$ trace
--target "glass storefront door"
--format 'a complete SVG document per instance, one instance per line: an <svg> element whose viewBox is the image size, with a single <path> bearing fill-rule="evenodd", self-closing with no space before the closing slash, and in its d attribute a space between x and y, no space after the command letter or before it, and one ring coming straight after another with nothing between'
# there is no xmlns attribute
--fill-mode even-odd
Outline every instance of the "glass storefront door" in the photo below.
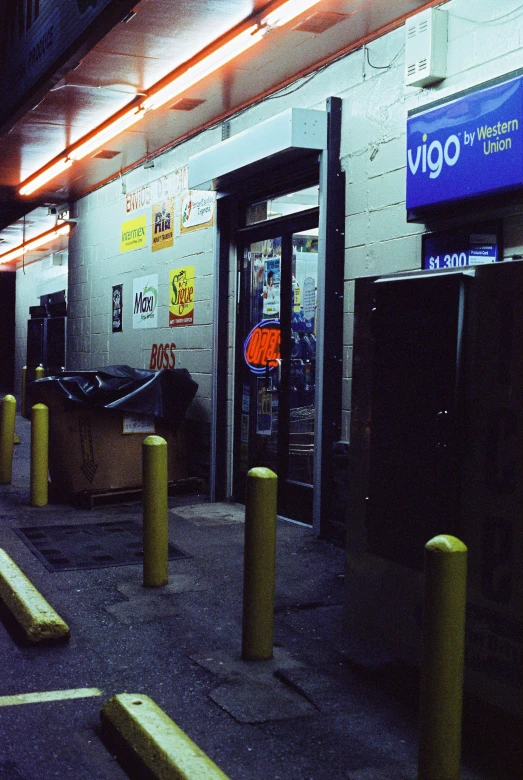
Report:
<svg viewBox="0 0 523 780"><path fill-rule="evenodd" d="M246 471L255 466L269 466L278 476L278 511L280 515L307 523L312 522L312 507L315 395L316 303L318 243L318 210L311 210L244 228L239 234L238 250L239 266L239 288L237 338L234 490L237 498L243 501Z"/></svg>

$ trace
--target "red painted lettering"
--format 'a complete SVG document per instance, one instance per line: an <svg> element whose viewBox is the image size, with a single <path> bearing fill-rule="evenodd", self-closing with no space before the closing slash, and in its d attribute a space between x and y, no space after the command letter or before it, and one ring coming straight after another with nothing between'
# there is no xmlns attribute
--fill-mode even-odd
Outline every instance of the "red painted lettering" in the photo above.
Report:
<svg viewBox="0 0 523 780"><path fill-rule="evenodd" d="M150 364L149 368L151 369L155 369L156 367L156 362L158 347L155 343L154 345L153 343L151 351Z"/></svg>
<svg viewBox="0 0 523 780"><path fill-rule="evenodd" d="M176 358L175 359L174 351L176 348L176 344L171 342L170 347L170 362L169 366L172 370L175 366Z"/></svg>

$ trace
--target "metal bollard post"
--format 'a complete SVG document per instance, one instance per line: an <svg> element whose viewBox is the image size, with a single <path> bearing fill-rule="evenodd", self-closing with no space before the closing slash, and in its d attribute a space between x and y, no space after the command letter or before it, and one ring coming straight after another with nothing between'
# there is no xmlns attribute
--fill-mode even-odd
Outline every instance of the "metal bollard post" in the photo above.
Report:
<svg viewBox="0 0 523 780"><path fill-rule="evenodd" d="M26 416L27 391L27 366L23 366L22 371L21 397L21 416L25 418Z"/></svg>
<svg viewBox="0 0 523 780"><path fill-rule="evenodd" d="M0 431L0 484L10 484L12 481L12 467L14 443L15 431L16 405L16 399L11 395L7 395L2 399L1 408Z"/></svg>
<svg viewBox="0 0 523 780"><path fill-rule="evenodd" d="M242 654L243 660L265 660L273 657L276 536L277 495L277 475L268 468L258 467L250 470L247 475L247 488L245 514L244 572Z"/></svg>
<svg viewBox="0 0 523 780"><path fill-rule="evenodd" d="M43 365L39 365L35 370L35 381L41 379L45 377L45 369Z"/></svg>
<svg viewBox="0 0 523 780"><path fill-rule="evenodd" d="M160 436L152 435L145 438L142 447L143 493L143 585L147 587L165 586L168 582L168 479L167 456L167 442Z"/></svg>
<svg viewBox="0 0 523 780"><path fill-rule="evenodd" d="M460 780L463 675L465 634L467 548L459 539L448 535L439 535L430 540L425 547L423 635L420 700L420 732L418 772L418 780Z"/></svg>
<svg viewBox="0 0 523 780"><path fill-rule="evenodd" d="M30 477L30 505L36 507L46 506L48 502L48 453L49 423L48 406L39 403L33 406L31 412L31 454Z"/></svg>

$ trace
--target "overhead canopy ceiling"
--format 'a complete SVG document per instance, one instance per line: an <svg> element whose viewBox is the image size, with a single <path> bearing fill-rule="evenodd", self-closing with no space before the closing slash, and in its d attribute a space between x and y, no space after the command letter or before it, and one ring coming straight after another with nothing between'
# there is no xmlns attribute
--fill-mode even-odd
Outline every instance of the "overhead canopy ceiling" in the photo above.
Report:
<svg viewBox="0 0 523 780"><path fill-rule="evenodd" d="M47 205L68 203L196 131L227 118L241 108L287 84L341 54L365 43L380 33L403 22L405 17L434 2L413 0L322 0L286 25L271 30L259 42L158 109L149 111L141 121L95 150L28 197L19 196L19 185L46 166L51 160L134 101L140 102L162 78L194 59L204 49L239 25L240 30L252 19L257 20L282 1L253 0L140 0L129 14L84 55L76 67L51 80L49 88L37 105L29 106L8 132L0 136L0 255L53 225Z"/></svg>

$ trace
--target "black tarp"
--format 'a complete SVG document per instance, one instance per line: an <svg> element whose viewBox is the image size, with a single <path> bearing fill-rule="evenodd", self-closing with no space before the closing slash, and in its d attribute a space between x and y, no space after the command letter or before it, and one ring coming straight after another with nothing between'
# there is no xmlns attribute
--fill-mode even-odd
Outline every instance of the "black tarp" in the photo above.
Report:
<svg viewBox="0 0 523 780"><path fill-rule="evenodd" d="M187 369L166 369L157 371L133 368L126 365L114 365L92 370L80 371L67 371L35 381L29 386L33 398L37 398L41 389L68 400L73 403L91 408L104 408L118 410L129 413L150 415L162 419L174 428L184 417L187 409L198 389L198 385L191 377Z"/></svg>

